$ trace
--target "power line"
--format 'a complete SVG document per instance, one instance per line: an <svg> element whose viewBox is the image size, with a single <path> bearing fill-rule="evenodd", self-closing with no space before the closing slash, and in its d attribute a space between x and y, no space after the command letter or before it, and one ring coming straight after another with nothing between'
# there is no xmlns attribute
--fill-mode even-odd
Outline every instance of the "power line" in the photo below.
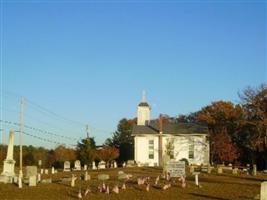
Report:
<svg viewBox="0 0 267 200"><path fill-rule="evenodd" d="M43 138L39 136L34 135L30 133L23 131L25 132L22 132L24 134L37 139L47 142L52 143L59 145L63 145L62 144L64 145L75 146L77 145L70 144L62 143L55 141L49 139ZM13 131L15 132L19 132L21 131Z"/></svg>
<svg viewBox="0 0 267 200"><path fill-rule="evenodd" d="M74 140L78 140L76 141L80 140L78 138L70 137L62 135L61 135L51 132L37 128L31 126L25 125L24 124L25 128L26 128L46 134L55 136L60 137L65 139ZM0 120L0 122L7 124L11 124L13 125L20 126L20 124L15 122L4 120Z"/></svg>
<svg viewBox="0 0 267 200"><path fill-rule="evenodd" d="M53 116L55 118L63 120L66 122L69 122L73 124L75 124L84 127L87 123L81 122L67 118L52 111L30 100L26 98L24 98L28 105L33 109L49 116ZM93 130L100 132L112 133L108 130L100 129L90 125L89 123L89 127ZM18 98L22 95L19 95L13 92L7 91L5 91L6 95L13 96L14 96ZM69 123L67 124L70 125Z"/></svg>

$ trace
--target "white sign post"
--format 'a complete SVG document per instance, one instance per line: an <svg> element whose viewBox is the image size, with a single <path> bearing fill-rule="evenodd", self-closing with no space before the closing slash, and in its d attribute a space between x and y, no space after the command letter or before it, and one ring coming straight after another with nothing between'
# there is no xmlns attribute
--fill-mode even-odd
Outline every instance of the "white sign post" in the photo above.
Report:
<svg viewBox="0 0 267 200"><path fill-rule="evenodd" d="M185 176L185 161L168 161L166 167L167 172L170 174L170 177L178 177Z"/></svg>

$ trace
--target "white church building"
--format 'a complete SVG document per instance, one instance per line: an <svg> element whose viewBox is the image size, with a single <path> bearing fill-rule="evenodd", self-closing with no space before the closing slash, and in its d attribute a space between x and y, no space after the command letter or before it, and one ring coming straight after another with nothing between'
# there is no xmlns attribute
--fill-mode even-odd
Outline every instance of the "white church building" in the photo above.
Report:
<svg viewBox="0 0 267 200"><path fill-rule="evenodd" d="M133 128L132 135L134 138L134 154L137 164L145 166L161 166L166 158L177 161L182 160L186 160L190 164L200 165L209 163L209 152L208 129L202 125L194 123L181 123L163 119L161 116L159 120L151 120L150 117L151 108L147 102L144 95L143 96L142 100L137 109L137 124Z"/></svg>

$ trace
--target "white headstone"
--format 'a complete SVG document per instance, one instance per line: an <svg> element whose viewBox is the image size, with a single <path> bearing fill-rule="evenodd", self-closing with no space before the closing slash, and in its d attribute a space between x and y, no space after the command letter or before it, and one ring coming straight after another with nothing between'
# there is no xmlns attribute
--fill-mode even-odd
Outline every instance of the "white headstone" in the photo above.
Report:
<svg viewBox="0 0 267 200"><path fill-rule="evenodd" d="M78 177L75 177L72 173L71 183L71 187L75 187L75 182L77 178Z"/></svg>
<svg viewBox="0 0 267 200"><path fill-rule="evenodd" d="M41 169L40 173L43 174L44 173L44 169Z"/></svg>
<svg viewBox="0 0 267 200"><path fill-rule="evenodd" d="M98 164L98 169L105 169L106 167L106 162L102 161L101 160Z"/></svg>
<svg viewBox="0 0 267 200"><path fill-rule="evenodd" d="M15 160L13 158L14 141L14 132L12 129L9 134L9 140L7 153L6 160L5 158L4 163L2 175L11 177L15 176L14 168L15 164Z"/></svg>
<svg viewBox="0 0 267 200"><path fill-rule="evenodd" d="M197 172L194 172L193 175L195 175L195 183L198 187L199 185L198 175L201 173Z"/></svg>
<svg viewBox="0 0 267 200"><path fill-rule="evenodd" d="M36 186L37 184L36 176L30 176L29 179L29 186Z"/></svg>
<svg viewBox="0 0 267 200"><path fill-rule="evenodd" d="M92 168L93 170L97 169L94 161L92 163Z"/></svg>
<svg viewBox="0 0 267 200"><path fill-rule="evenodd" d="M87 166L85 163L84 167L84 171L86 171L88 167Z"/></svg>
<svg viewBox="0 0 267 200"><path fill-rule="evenodd" d="M114 168L117 168L117 163L118 162L114 161Z"/></svg>
<svg viewBox="0 0 267 200"><path fill-rule="evenodd" d="M52 166L51 173L52 174L56 173L55 172L54 166L53 168Z"/></svg>
<svg viewBox="0 0 267 200"><path fill-rule="evenodd" d="M63 171L68 172L66 171L70 171L70 162L69 161L65 161L64 163L64 167Z"/></svg>
<svg viewBox="0 0 267 200"><path fill-rule="evenodd" d="M260 200L267 200L267 181L265 181L261 183Z"/></svg>
<svg viewBox="0 0 267 200"><path fill-rule="evenodd" d="M86 181L90 180L90 174L89 176L87 171L86 170L84 177L85 182Z"/></svg>
<svg viewBox="0 0 267 200"><path fill-rule="evenodd" d="M49 172L48 169L45 169L44 172L46 174L50 173Z"/></svg>
<svg viewBox="0 0 267 200"><path fill-rule="evenodd" d="M80 160L76 160L74 163L74 170L76 171L80 171L81 169L81 165Z"/></svg>

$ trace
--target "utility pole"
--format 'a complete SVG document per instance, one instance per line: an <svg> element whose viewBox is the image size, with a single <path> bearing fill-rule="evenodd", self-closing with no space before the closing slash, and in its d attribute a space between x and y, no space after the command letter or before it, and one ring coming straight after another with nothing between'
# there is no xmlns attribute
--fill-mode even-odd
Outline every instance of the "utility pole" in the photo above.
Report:
<svg viewBox="0 0 267 200"><path fill-rule="evenodd" d="M163 127L163 118L162 114L160 114L159 121L159 142L158 140L159 144L159 166L162 167L163 165L163 151L162 153L163 147L162 143Z"/></svg>
<svg viewBox="0 0 267 200"><path fill-rule="evenodd" d="M24 97L21 97L20 100L20 135L19 139L20 145L20 165L19 176L21 177L23 176L22 165L22 139L24 128Z"/></svg>
<svg viewBox="0 0 267 200"><path fill-rule="evenodd" d="M90 126L86 125L86 129L87 139L89 139L89 127Z"/></svg>

